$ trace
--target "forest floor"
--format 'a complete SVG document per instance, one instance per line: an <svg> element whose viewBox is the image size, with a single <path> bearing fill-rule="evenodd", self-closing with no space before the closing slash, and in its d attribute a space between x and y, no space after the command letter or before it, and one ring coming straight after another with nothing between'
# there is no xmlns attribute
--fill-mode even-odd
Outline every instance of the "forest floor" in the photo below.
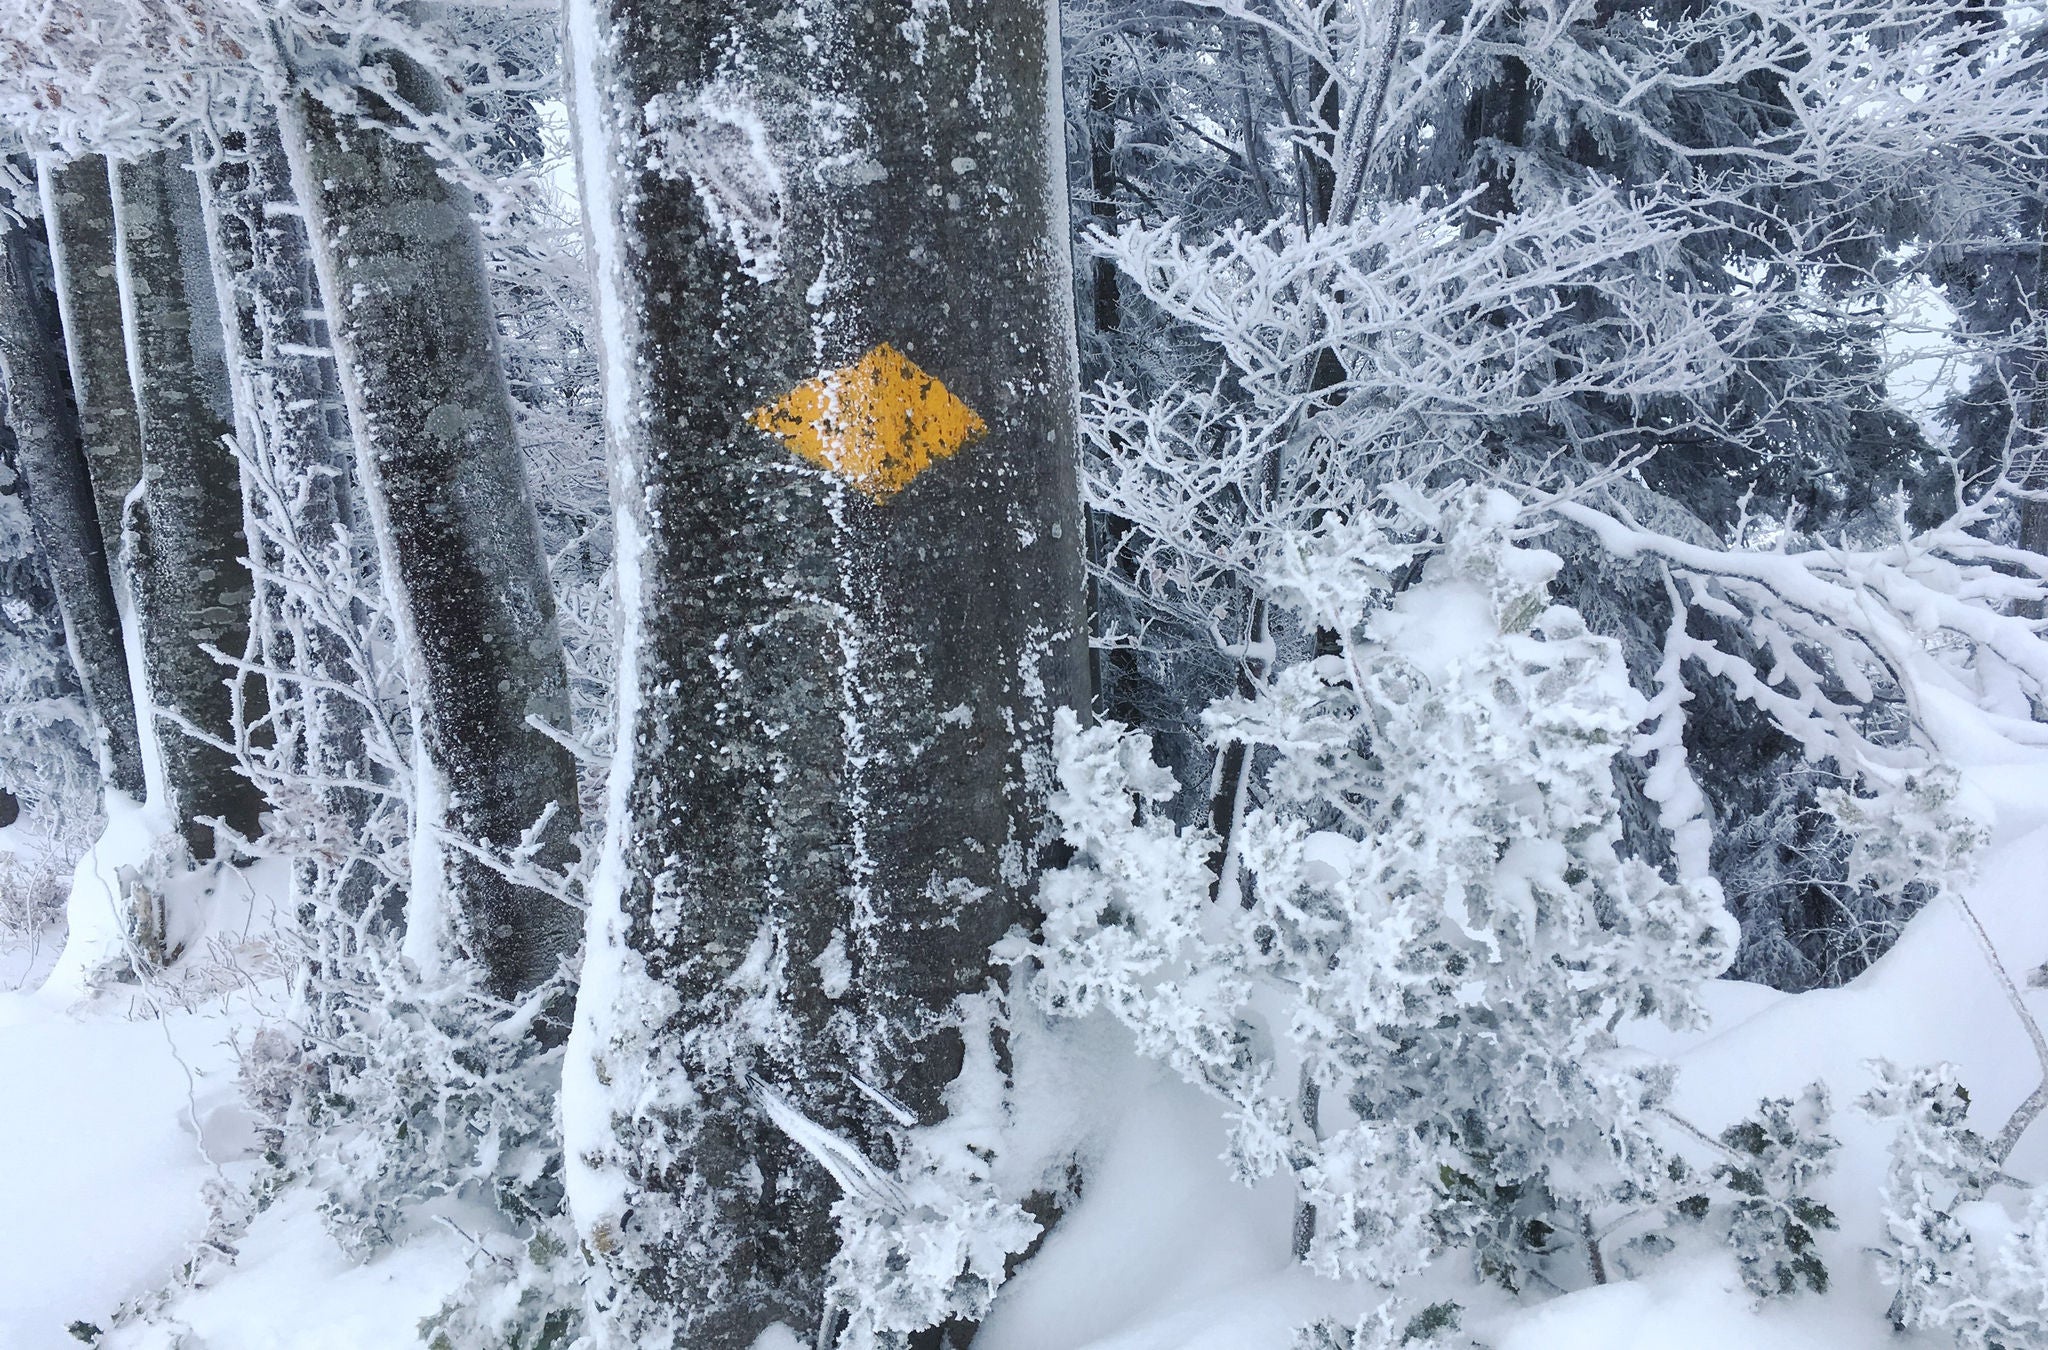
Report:
<svg viewBox="0 0 2048 1350"><path fill-rule="evenodd" d="M64 1350L90 1325L116 1350L384 1350L418 1343L418 1325L462 1284L477 1251L453 1224L425 1224L375 1260L352 1265L326 1235L312 1197L289 1189L238 1238L233 1262L202 1262L196 1284L179 1279L207 1232L210 1196L246 1183L259 1170L260 1137L237 1084L238 1052L285 998L265 943L286 878L278 864L203 875L185 899L204 920L168 979L148 988L122 984L87 994L50 933L38 949L1 955L0 1023L0 1350ZM1952 1061L1972 1095L1972 1124L1989 1135L2040 1080L2028 1039L1956 902L1939 899L1910 921L1896 947L1849 987L1792 996L1729 981L1712 986L1713 1025L1685 1038L1643 1031L1639 1044L1677 1060L1676 1112L1710 1134L1749 1113L1761 1097L1795 1097L1812 1080L1831 1089L1837 1165L1815 1190L1840 1221L1821 1241L1831 1291L1754 1303L1728 1254L1682 1255L1605 1286L1516 1300L1477 1287L1449 1260L1407 1292L1420 1303L1449 1298L1463 1305L1463 1331L1494 1350L1856 1350L1937 1344L1892 1333L1872 1248L1881 1240L1880 1197L1892 1127L1855 1109L1879 1056L1905 1067ZM1377 1301L1371 1291L1317 1280L1285 1258L1292 1203L1284 1182L1243 1189L1219 1165L1226 1124L1209 1100L1135 1057L1106 1021L1072 1029L1071 1082L1040 1089L1086 1107L1094 1120L1086 1194L1000 1296L977 1350L1288 1350L1295 1327L1324 1315L1348 1319ZM1983 765L1966 774L1979 816L1995 825L1968 898L2017 982L2048 959L2041 890L2048 877L2048 761ZM2048 1124L2024 1137L2007 1170L2025 1179L2048 1176ZM73 893L74 923L95 882L89 858ZM2048 993L2028 991L2036 1016L2048 1017ZM1607 1239L1616 1251L1630 1234L1624 1221ZM124 1302L147 1315L116 1318Z"/></svg>

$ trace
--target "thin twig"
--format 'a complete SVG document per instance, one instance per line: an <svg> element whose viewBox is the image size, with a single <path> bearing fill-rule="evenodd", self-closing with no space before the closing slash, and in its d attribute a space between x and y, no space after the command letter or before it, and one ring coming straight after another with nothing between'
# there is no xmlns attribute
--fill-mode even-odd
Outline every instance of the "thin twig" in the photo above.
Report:
<svg viewBox="0 0 2048 1350"><path fill-rule="evenodd" d="M1952 898L1966 920L2009 1003L2025 1028L2033 1047L2043 1078L2042 1082L2015 1110L1999 1133L1990 1141L1989 1151L1991 1162L2001 1170L2020 1138L2048 1105L2048 1038L2024 1002L2021 993L1999 956L1987 931L1969 903L1958 893Z"/></svg>

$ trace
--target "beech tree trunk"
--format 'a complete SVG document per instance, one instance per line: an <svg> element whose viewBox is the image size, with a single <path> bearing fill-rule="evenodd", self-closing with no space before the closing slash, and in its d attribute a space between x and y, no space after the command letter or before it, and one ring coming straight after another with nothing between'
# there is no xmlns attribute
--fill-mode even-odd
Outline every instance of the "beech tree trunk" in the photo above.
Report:
<svg viewBox="0 0 2048 1350"><path fill-rule="evenodd" d="M317 292L307 285L310 260L274 122L215 140L195 138L195 165L232 394L237 437L246 459L258 458L273 471L277 482L295 490L291 524L328 538L342 519L341 504L349 466L327 437L321 402L327 384L310 313L320 304ZM255 613L266 658L282 655L278 587L258 575ZM249 527L253 544L259 505L251 503ZM265 557L265 571L276 574L276 559Z"/></svg>
<svg viewBox="0 0 2048 1350"><path fill-rule="evenodd" d="M8 719L8 735L0 739L0 821L7 821L10 810L60 824L80 811L89 813L108 781L92 744L97 731L77 678L77 665L70 651L62 613L30 515L29 483L18 461L18 443L6 419L4 394L0 394L0 600L0 642L13 666L8 682L25 700ZM92 758L90 773L78 774L73 767L79 751Z"/></svg>
<svg viewBox="0 0 2048 1350"><path fill-rule="evenodd" d="M119 604L128 605L130 581L122 540L124 501L142 477L142 445L137 403L128 365L115 246L115 223L108 161L92 154L60 164L46 157L40 165L41 188L71 378L105 553Z"/></svg>
<svg viewBox="0 0 2048 1350"><path fill-rule="evenodd" d="M57 309L47 285L47 261L42 243L26 226L8 230L0 244L0 377L6 392L6 419L15 434L17 464L27 479L31 526L56 595L68 647L98 735L102 772L108 788L140 799L146 789L126 650L100 533L78 424L71 402Z"/></svg>
<svg viewBox="0 0 2048 1350"><path fill-rule="evenodd" d="M267 671L279 771L315 781L323 810L345 838L357 837L375 805L371 793L357 786L374 776L364 747L365 710L342 690L361 682L344 636L313 610L307 588L319 580L310 570L329 558L348 523L349 447L329 435L325 407L332 380L307 234L275 122L260 122L245 131L198 143L202 202L245 469L246 532L257 561L256 643ZM343 859L324 896L359 914L373 883L372 869L360 860ZM322 886L322 871L305 861L297 874L302 894Z"/></svg>
<svg viewBox="0 0 2048 1350"><path fill-rule="evenodd" d="M2041 436L2048 427L2048 353L2035 352L2030 360L2022 361L2011 377L2013 399L2012 418L2024 434L2015 438L2020 444L2035 447L2036 462L2026 477L2025 486L2037 492L2048 491L2048 466L2037 462L2048 453ZM2032 208L2036 238L2042 240L2029 260L2032 286L2030 308L2035 315L2048 314L2048 203L2036 201ZM2026 498L2019 505L2019 547L2048 557L2048 499Z"/></svg>
<svg viewBox="0 0 2048 1350"><path fill-rule="evenodd" d="M305 212L358 455L358 470L403 643L413 702L422 848L417 855L407 943L423 957L446 935L487 970L492 991L507 999L551 976L575 943L576 911L541 889L515 883L445 839L447 835L504 854L540 821L535 862L563 870L573 861L578 815L575 763L568 751L528 723L569 726L567 677L548 574L517 442L481 245L466 196L443 181L426 151L333 113L303 88L292 87L281 100L281 127L299 199ZM429 113L442 105L437 81L407 59L383 55L400 97Z"/></svg>
<svg viewBox="0 0 2048 1350"><path fill-rule="evenodd" d="M888 1169L900 1126L857 1078L933 1124L963 1051L947 1012L990 982L989 945L1026 915L1042 845L1052 712L1085 703L1088 681L1074 424L1074 318L1053 26L1036 0L957 0L938 18L908 0L812 5L800 30L773 3L580 0L570 8L580 162L602 315L626 625L621 759L564 1090L577 1222L606 1277L593 1282L612 1344L741 1350L778 1320L829 1347L838 1334L822 1310L837 1184L766 1116L760 1083Z"/></svg>
<svg viewBox="0 0 2048 1350"><path fill-rule="evenodd" d="M256 834L264 797L221 744L235 743L238 700L246 722L260 716L259 692L208 653L207 647L238 657L247 647L253 586L246 564L239 468L225 443L231 410L195 183L186 154L164 150L112 167L117 259L130 371L140 417L143 481L127 519L133 534L134 604L168 802L195 858L211 858L216 848L209 817L248 837Z"/></svg>

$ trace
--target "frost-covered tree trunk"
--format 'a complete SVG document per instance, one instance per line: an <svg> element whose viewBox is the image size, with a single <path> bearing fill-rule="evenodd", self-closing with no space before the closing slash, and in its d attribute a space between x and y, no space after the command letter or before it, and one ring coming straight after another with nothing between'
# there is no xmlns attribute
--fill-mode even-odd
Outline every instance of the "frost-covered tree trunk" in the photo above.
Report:
<svg viewBox="0 0 2048 1350"><path fill-rule="evenodd" d="M216 844L205 818L216 818L244 836L256 835L264 798L224 746L236 743L238 722L252 721L258 710L244 706L254 694L206 649L239 656L247 644L253 591L245 553L239 468L225 443L230 405L195 181L184 154L164 149L112 167L117 262L130 372L140 417L143 467L141 489L132 493L125 524L133 536L134 602L168 805L195 858L212 857Z"/></svg>
<svg viewBox="0 0 2048 1350"><path fill-rule="evenodd" d="M101 768L110 789L139 798L145 787L128 663L76 417L70 402L58 315L45 286L41 243L27 227L16 227L0 241L0 380L6 388L6 419L16 438L16 463L29 481L28 506L34 535L52 583L71 655L100 739Z"/></svg>
<svg viewBox="0 0 2048 1350"><path fill-rule="evenodd" d="M296 489L294 520L312 533L330 537L339 523L348 465L328 438L321 403L326 383L311 317L320 300L308 287L306 240L292 195L288 166L273 122L195 143L204 223L234 405L237 438L245 457L267 456L279 479ZM281 634L277 588L259 579L255 614L266 659L274 661Z"/></svg>
<svg viewBox="0 0 2048 1350"><path fill-rule="evenodd" d="M2013 419L2017 428L2016 442L2039 456L2044 432L2048 432L2048 352L2040 351L2038 338L2035 349L2017 362L2013 377ZM2030 225L2032 237L2042 241L2016 270L2020 284L2032 281L2028 309L2037 324L2048 324L2048 238L2048 203L2036 198L2023 213L2023 232ZM2019 505L2019 544L2023 548L2048 557L2048 501L2037 495L2023 498ZM2048 485L2048 469L2036 466L2027 485L2038 494Z"/></svg>
<svg viewBox="0 0 2048 1350"><path fill-rule="evenodd" d="M776 1321L836 1343L825 1287L839 1183L863 1168L819 1158L842 1146L892 1168L903 1124L938 1120L963 1051L947 1009L991 979L988 946L1024 914L1043 834L1043 758L1053 709L1085 700L1088 681L1073 436L1073 318L1053 25L1038 0L820 4L799 29L771 4L588 0L570 7L575 117L605 347L626 627L620 758L565 1091L575 1219L607 1271L592 1283L612 1344L740 1350Z"/></svg>
<svg viewBox="0 0 2048 1350"><path fill-rule="evenodd" d="M18 443L4 418L0 416L0 790L18 800L28 828L80 842L93 824L108 781L95 745L96 733L68 646L61 605L49 577L45 550L35 541L27 480L17 459Z"/></svg>
<svg viewBox="0 0 2048 1350"><path fill-rule="evenodd" d="M244 465L247 532L259 566L254 614L278 743L278 770L313 782L322 809L351 835L357 834L375 803L360 785L373 777L364 746L365 709L348 688L359 679L342 635L308 611L307 597L290 589L312 583L309 571L329 556L348 526L351 473L347 443L329 436L325 405L333 379L308 240L275 121L258 120L246 130L201 143L200 180L216 293L225 301L220 308ZM354 912L367 899L371 869L357 864L339 888L344 907ZM308 862L299 868L302 890L312 884L316 869Z"/></svg>
<svg viewBox="0 0 2048 1350"><path fill-rule="evenodd" d="M567 680L550 585L517 441L480 240L466 195L443 180L425 149L334 111L300 83L281 98L281 129L307 222L358 456L358 470L403 645L413 704L419 815L408 945L428 957L445 938L484 966L494 993L509 997L548 978L574 944L577 914L543 889L514 882L458 845L509 854L537 824L532 861L559 872L573 863L578 810L574 759L530 721L569 726ZM427 114L442 106L436 78L403 57L379 57L398 97ZM368 91L357 92L369 121L389 114Z"/></svg>
<svg viewBox="0 0 2048 1350"><path fill-rule="evenodd" d="M96 154L60 163L46 157L39 166L43 202L74 393L108 565L114 577L118 603L127 604L128 579L122 544L124 501L141 478L142 458L140 423L125 348L121 298L116 268L114 215L108 162Z"/></svg>

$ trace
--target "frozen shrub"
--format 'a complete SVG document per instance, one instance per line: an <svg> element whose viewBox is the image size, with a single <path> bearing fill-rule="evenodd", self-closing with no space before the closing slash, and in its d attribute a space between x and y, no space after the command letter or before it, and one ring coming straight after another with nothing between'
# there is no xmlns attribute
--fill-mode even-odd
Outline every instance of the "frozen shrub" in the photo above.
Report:
<svg viewBox="0 0 2048 1350"><path fill-rule="evenodd" d="M834 1350L893 1350L910 1333L952 1322L978 1323L988 1312L1013 1256L1026 1250L1041 1231L1038 1221L996 1183L995 1169L1010 1113L1005 1075L999 1067L994 1038L1003 1028L1003 1010L991 995L962 999L956 1015L966 1051L962 1070L949 1089L946 1118L931 1126L902 1123L893 1140L898 1163L893 1175L842 1179L842 1196L833 1209L842 1243L830 1266L830 1299L842 1317ZM866 1163L847 1142L835 1144L856 1168Z"/></svg>
<svg viewBox="0 0 2048 1350"><path fill-rule="evenodd" d="M490 1006L460 969L445 981L393 982L338 1022L322 1089L301 1105L308 1128L299 1143L307 1172L325 1184L323 1210L344 1250L361 1257L399 1238L406 1215L443 1195L462 1195L488 1203L515 1221L529 1222L555 1209L561 1159L553 1123L558 1051L538 1053L518 1035L494 1033Z"/></svg>
<svg viewBox="0 0 2048 1350"><path fill-rule="evenodd" d="M32 948L62 925L71 875L53 846L13 852L0 852L0 948Z"/></svg>
<svg viewBox="0 0 2048 1350"><path fill-rule="evenodd" d="M1880 1060L1874 1066L1880 1083L1861 1100L1870 1114L1897 1122L1883 1196L1885 1240L1880 1250L1881 1272L1896 1291L1889 1311L1895 1327L1945 1332L1961 1350L2016 1350L2048 1344L2048 1197L2037 1192L2018 1216L1986 1194L2003 1181L1982 1138L1965 1124L1971 1101L1951 1064L1902 1072Z"/></svg>
<svg viewBox="0 0 2048 1350"><path fill-rule="evenodd" d="M1432 1303L1404 1317L1408 1309L1398 1300L1390 1300L1348 1326L1328 1317L1297 1332L1293 1350L1402 1350L1405 1346L1420 1350L1449 1344L1446 1338L1459 1329L1462 1309L1454 1302Z"/></svg>
<svg viewBox="0 0 2048 1350"><path fill-rule="evenodd" d="M1404 532L1376 518L1332 519L1287 542L1270 584L1276 602L1334 637L1334 651L1281 666L1254 695L1218 701L1206 715L1212 736L1254 747L1257 787L1229 856L1242 859L1241 903L1211 899L1213 836L1176 828L1158 813L1177 785L1151 762L1148 739L1113 725L1061 728L1062 789L1053 803L1074 861L1045 879L1037 993L1052 1009L1078 1015L1102 1007L1133 1028L1140 1048L1226 1100L1235 1116L1230 1159L1247 1181L1284 1168L1297 1178L1314 1223L1301 1254L1318 1272L1394 1282L1446 1247L1469 1250L1483 1275L1514 1288L1580 1235L1595 1208L1648 1200L1666 1184L1665 1155L1650 1126L1669 1074L1616 1042L1622 1020L1655 1017L1681 1027L1697 1020L1696 988L1727 963L1731 927L1710 888L1672 883L1617 851L1620 829L1611 764L1644 714L1611 641L1589 635L1576 614L1546 600L1556 558L1513 542L1513 501L1479 492ZM1398 592L1391 578L1419 567L1419 580Z"/></svg>
<svg viewBox="0 0 2048 1350"><path fill-rule="evenodd" d="M1725 1155L1710 1172L1713 1188L1686 1196L1672 1207L1679 1220L1707 1225L1735 1251L1745 1286L1759 1298L1787 1295L1804 1286L1816 1293L1826 1293L1830 1276L1816 1246L1817 1233L1838 1226L1832 1210L1811 1197L1812 1184L1830 1171L1838 1140L1826 1130L1830 1112L1826 1086L1814 1082L1799 1097L1762 1100L1755 1115L1723 1130L1718 1138ZM1680 1167L1674 1181L1686 1175Z"/></svg>

